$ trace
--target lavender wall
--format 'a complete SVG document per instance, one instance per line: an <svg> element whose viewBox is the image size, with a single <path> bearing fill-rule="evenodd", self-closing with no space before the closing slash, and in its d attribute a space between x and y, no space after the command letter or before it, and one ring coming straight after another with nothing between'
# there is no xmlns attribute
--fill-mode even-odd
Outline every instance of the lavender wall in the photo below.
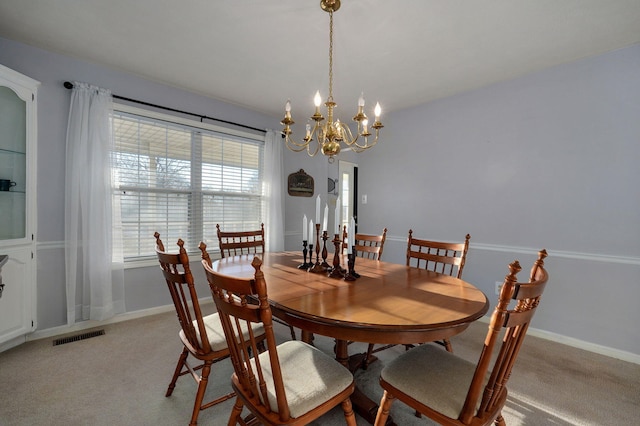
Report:
<svg viewBox="0 0 640 426"><path fill-rule="evenodd" d="M525 265L520 278L524 278L539 249L549 250L548 264L551 280L532 326L561 340L578 339L591 349L616 348L620 357L640 360L640 314L636 304L640 296L640 74L640 45L561 66L388 115L383 140L374 151L358 156L361 194L368 194L368 204L360 206L359 224L361 232L373 232L386 226L389 230L388 245L384 251L386 260L404 262L405 240L410 227L417 237L461 241L466 233L471 233L471 248L464 278L481 288L495 302L494 283L506 276L508 263L517 258Z"/></svg>

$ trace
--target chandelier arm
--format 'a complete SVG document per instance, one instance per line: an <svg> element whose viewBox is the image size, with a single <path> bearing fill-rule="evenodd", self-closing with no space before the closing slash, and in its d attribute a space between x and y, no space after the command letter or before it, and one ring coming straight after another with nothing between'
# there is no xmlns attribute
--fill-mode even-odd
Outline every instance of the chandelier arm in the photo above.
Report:
<svg viewBox="0 0 640 426"><path fill-rule="evenodd" d="M364 144L358 143L360 135L361 136L360 132L356 134L355 138L353 137L351 132L348 126L341 125L343 126L343 133L345 133L349 136L343 138L343 142L353 150L354 152L359 153L364 151L376 145L378 141L379 129L375 129L375 138L370 143L368 136L363 136L364 142Z"/></svg>
<svg viewBox="0 0 640 426"><path fill-rule="evenodd" d="M299 143L292 139L289 135L285 135L285 141L288 147L296 152L299 152L303 150L308 146L311 141L312 140L306 141L303 143Z"/></svg>
<svg viewBox="0 0 640 426"><path fill-rule="evenodd" d="M347 146L351 146L352 145L357 141L359 135L357 132L355 138L354 137L349 126L344 123L340 122L340 129L342 136L342 140Z"/></svg>
<svg viewBox="0 0 640 426"><path fill-rule="evenodd" d="M350 128L346 124L341 124L347 129L350 136L348 140L347 139L343 140L346 145L351 146L355 145L356 146L363 149L367 149L369 144L367 142L368 137L371 133L366 132L362 124L362 120L357 120L353 119L357 122L357 132L355 137L352 136ZM361 135L365 141L364 145L358 144L357 142Z"/></svg>
<svg viewBox="0 0 640 426"><path fill-rule="evenodd" d="M314 157L319 151L321 147L321 145L320 143L316 143L315 145L316 147L314 151L312 153L311 150L310 145L307 146L307 153L310 157Z"/></svg>
<svg viewBox="0 0 640 426"><path fill-rule="evenodd" d="M301 152L306 149L309 156L314 156L318 153L321 144L317 141L315 145L316 147L312 154L311 143L315 141L311 138L303 143L299 143L292 139L289 135L285 135L285 143L288 149L294 152Z"/></svg>
<svg viewBox="0 0 640 426"><path fill-rule="evenodd" d="M375 137L373 141L369 142L368 138L365 137L365 145L355 144L351 148L356 152L362 152L369 149L373 147L377 144L379 131L376 129L375 133Z"/></svg>
<svg viewBox="0 0 640 426"><path fill-rule="evenodd" d="M285 138L286 145L288 149L294 152L300 152L306 149L308 149L308 144L298 144L294 141L290 140L286 137Z"/></svg>
<svg viewBox="0 0 640 426"><path fill-rule="evenodd" d="M294 152L301 152L305 150L307 151L308 155L312 157L316 155L319 151L321 146L319 142L315 144L315 151L311 147L313 140L309 140L309 141L301 144L296 142L287 136L285 138L286 145L288 149Z"/></svg>

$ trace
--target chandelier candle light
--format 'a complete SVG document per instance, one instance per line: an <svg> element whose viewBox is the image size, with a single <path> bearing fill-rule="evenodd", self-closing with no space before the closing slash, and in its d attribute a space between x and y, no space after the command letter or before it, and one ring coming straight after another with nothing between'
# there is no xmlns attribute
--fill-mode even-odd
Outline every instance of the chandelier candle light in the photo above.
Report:
<svg viewBox="0 0 640 426"><path fill-rule="evenodd" d="M363 94L359 97L357 113L352 119L357 122L357 132L353 135L349 126L337 119L334 122L334 109L337 105L333 98L333 12L337 11L341 5L340 0L321 0L320 5L322 10L329 13L330 17L329 32L329 96L324 104L327 110L327 121L323 123L325 119L320 112L320 107L322 100L318 90L314 98L315 112L310 118L314 123L312 129L310 124L306 124L306 134L301 143L295 142L291 137L292 132L291 127L294 123L291 113L291 103L288 99L285 108L285 115L281 123L284 127L283 132L287 148L298 153L306 149L309 156L314 156L320 151L327 156L329 163L333 163L336 155L340 153L342 144L358 153L377 145L379 130L384 127L380 121L381 108L378 102L374 110L375 120L371 127L375 132L375 137L372 141L368 140L371 135L368 126L368 119L364 112L365 99ZM317 207L316 223L319 223L319 207ZM317 144L311 144L315 140Z"/></svg>

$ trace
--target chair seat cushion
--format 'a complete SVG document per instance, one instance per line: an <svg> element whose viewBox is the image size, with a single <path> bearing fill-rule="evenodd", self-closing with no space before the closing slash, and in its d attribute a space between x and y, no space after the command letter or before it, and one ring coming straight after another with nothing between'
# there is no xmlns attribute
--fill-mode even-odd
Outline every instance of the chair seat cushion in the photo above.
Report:
<svg viewBox="0 0 640 426"><path fill-rule="evenodd" d="M457 419L463 406L477 364L467 361L433 344L423 344L409 350L391 361L381 370L381 378L389 384L423 404L453 419Z"/></svg>
<svg viewBox="0 0 640 426"><path fill-rule="evenodd" d="M291 416L295 418L300 416L319 406L346 389L353 384L353 376L349 370L340 364L333 358L312 346L300 341L288 341L276 346L284 383L286 396ZM274 390L268 351L258 355L265 374L269 404L272 411L278 412L275 389Z"/></svg>
<svg viewBox="0 0 640 426"><path fill-rule="evenodd" d="M206 332L212 351L219 351L227 349L227 344L225 334L217 312L203 317ZM254 324L252 327L256 336L264 333L264 327L260 324ZM194 319L193 323L199 343L202 343L197 323ZM181 340L186 341L185 333L181 330L179 332ZM248 340L248 330L245 329L244 335Z"/></svg>

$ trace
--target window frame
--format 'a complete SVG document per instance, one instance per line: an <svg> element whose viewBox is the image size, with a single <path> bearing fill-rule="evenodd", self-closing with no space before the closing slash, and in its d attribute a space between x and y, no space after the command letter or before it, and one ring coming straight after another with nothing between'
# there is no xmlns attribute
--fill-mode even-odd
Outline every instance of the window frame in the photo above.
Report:
<svg viewBox="0 0 640 426"><path fill-rule="evenodd" d="M224 127L174 115L141 108L118 102L113 102L113 109L114 113L120 113L137 115L152 120L156 120L166 122L172 125L183 126L193 129L201 129L204 131L209 131L250 140L261 146L260 162L259 171L261 189L258 194L260 209L260 217L264 216L264 195L263 191L264 185L264 158L265 134L257 134ZM130 257L124 259L124 268L126 269L153 266L157 265L157 260L154 254L148 256ZM169 190L155 188L148 192L184 193L186 191L177 189ZM194 244L188 244L189 255L197 255L198 259L200 253L196 247L190 247ZM201 187L197 192L201 194L215 194L215 191L203 191ZM220 257L216 250L209 253L213 259ZM212 241L218 237L211 235L207 240ZM112 196L115 196L115 191L120 189L114 186ZM202 167L203 162L197 162L198 167ZM199 221L197 221L202 228L203 224ZM163 240L166 247L168 242ZM113 134L115 148L115 133L114 136ZM202 204L198 203L201 210ZM194 191L188 190L188 194Z"/></svg>

